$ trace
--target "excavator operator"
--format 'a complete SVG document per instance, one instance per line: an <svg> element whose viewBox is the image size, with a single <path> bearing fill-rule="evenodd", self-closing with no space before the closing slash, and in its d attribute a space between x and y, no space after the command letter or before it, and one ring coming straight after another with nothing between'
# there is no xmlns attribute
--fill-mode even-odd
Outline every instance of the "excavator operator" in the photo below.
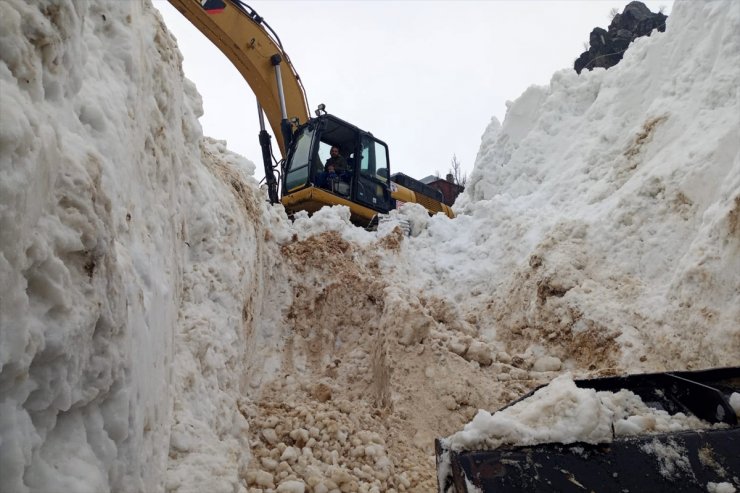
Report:
<svg viewBox="0 0 740 493"><path fill-rule="evenodd" d="M333 165L336 172L341 175L343 173L349 171L349 167L347 162L345 158L340 154L340 150L338 146L332 146L330 150L330 156L327 160L325 164L325 170L330 164Z"/></svg>
<svg viewBox="0 0 740 493"><path fill-rule="evenodd" d="M351 180L351 171L345 157L341 155L339 146L332 146L330 150L330 156L326 161L323 171L317 177L317 185L322 188L329 189L333 191L339 191L339 187L335 184L341 180L347 183Z"/></svg>

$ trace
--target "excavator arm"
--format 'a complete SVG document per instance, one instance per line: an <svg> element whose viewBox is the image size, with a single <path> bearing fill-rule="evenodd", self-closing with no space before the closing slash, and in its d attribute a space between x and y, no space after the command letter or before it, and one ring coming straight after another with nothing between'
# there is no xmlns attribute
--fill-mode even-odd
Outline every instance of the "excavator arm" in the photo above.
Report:
<svg viewBox="0 0 740 493"><path fill-rule="evenodd" d="M270 33L268 25L250 8L238 0L168 0L180 12L228 58L244 78L254 93L258 102L265 114L275 136L283 136L277 138L279 149L284 158L287 154L286 144L288 120L297 119L300 125L309 120L308 104L300 79L282 48L278 38ZM282 84L278 85L276 73L281 76ZM281 92L284 97L284 112L281 102Z"/></svg>

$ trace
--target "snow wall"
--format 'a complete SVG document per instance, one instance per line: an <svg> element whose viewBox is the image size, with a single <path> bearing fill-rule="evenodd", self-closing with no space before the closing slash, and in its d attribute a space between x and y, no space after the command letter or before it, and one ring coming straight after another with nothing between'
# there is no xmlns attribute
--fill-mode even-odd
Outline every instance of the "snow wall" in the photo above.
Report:
<svg viewBox="0 0 740 493"><path fill-rule="evenodd" d="M0 5L0 427L0 491L241 491L281 487L286 491L329 491L332 486L356 491L433 491L434 485L433 438L455 432L481 409L494 409L566 370L582 375L647 370L703 368L736 364L740 348L740 165L739 151L740 3L676 1L666 32L637 40L617 67L577 75L568 69L555 74L549 87L532 87L510 105L502 126L495 119L486 131L468 189L457 205L458 219L428 218L414 206L404 212L415 224L412 238L390 230L377 235L352 228L342 207L289 223L279 207L269 208L253 177L254 165L202 135L197 119L203 110L194 86L184 79L175 42L148 1L90 2L4 0Z"/></svg>
<svg viewBox="0 0 740 493"><path fill-rule="evenodd" d="M239 432L246 422L239 412L215 414L213 409L234 408L244 380L250 337L260 326L262 305L269 290L256 289L274 274L274 226L267 227L274 212L265 207L249 162L224 150L223 144L203 138L197 119L203 111L194 85L182 77L181 55L157 12L148 1L78 2L74 1L0 1L0 105L3 114L0 135L0 286L0 366L0 431L0 489L4 492L45 491L162 491L168 460L176 480L181 450L208 455L215 478L219 460L232 461L232 454L249 454ZM208 436L218 436L219 450L208 450Z"/></svg>

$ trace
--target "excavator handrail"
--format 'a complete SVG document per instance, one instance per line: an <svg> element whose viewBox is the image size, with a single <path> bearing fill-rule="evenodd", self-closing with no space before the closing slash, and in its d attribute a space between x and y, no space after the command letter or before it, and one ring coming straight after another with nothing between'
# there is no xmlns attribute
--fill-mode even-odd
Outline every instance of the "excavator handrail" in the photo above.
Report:
<svg viewBox="0 0 740 493"><path fill-rule="evenodd" d="M275 75L275 55L279 55L285 106L288 120L297 119L299 124L307 122L309 118L308 104L304 88L299 77L276 34L256 11L240 0L221 0L224 8L212 13L207 11L200 0L168 0L181 13L223 53L241 74L254 93L258 102L265 114L275 136L283 159L288 154L284 140L280 136L284 135L281 126L283 120L280 101L280 94ZM290 70L283 70L286 65Z"/></svg>

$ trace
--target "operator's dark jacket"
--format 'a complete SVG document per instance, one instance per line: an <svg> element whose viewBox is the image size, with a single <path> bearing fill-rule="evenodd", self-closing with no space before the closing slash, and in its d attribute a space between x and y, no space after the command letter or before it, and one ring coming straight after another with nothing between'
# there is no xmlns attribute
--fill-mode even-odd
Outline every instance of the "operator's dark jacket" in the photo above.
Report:
<svg viewBox="0 0 740 493"><path fill-rule="evenodd" d="M325 165L325 171L330 164L334 166L335 171L339 174L350 170L348 164L346 160L343 156L339 155L337 156L328 158Z"/></svg>

